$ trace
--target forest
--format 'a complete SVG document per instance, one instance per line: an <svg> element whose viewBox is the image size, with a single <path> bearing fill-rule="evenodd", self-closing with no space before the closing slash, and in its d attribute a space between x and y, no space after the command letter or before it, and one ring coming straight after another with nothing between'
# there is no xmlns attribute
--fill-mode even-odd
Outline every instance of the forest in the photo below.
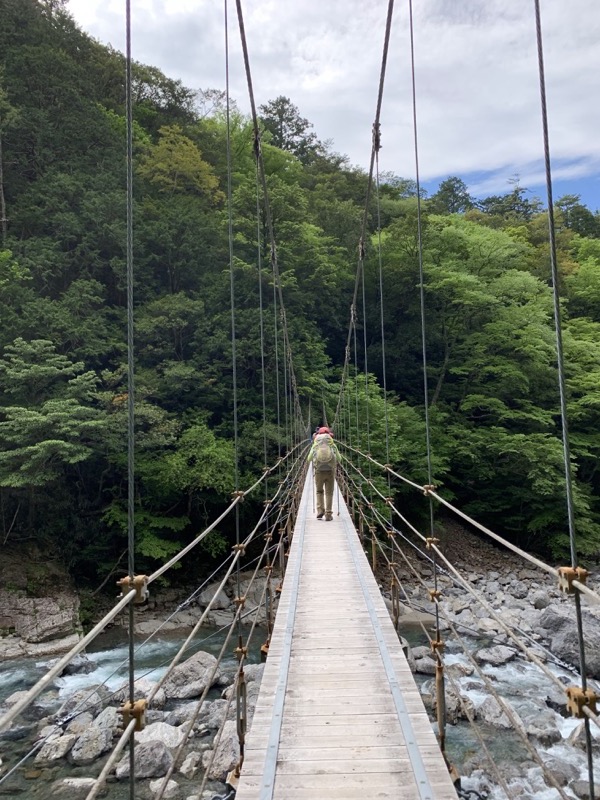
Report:
<svg viewBox="0 0 600 800"><path fill-rule="evenodd" d="M0 536L4 547L32 548L63 563L81 584L97 585L125 558L127 543L126 117L124 56L84 34L58 0L0 0ZM216 89L191 90L154 67L133 64L135 399L136 433L136 558L140 569L151 569L187 542L228 504L234 485L229 225L227 198L226 119L224 94ZM549 558L565 557L568 540L547 216L543 204L516 181L508 193L476 201L461 178L452 175L421 201L429 405L434 479L444 496L505 537ZM303 413L312 424L336 412L369 176L321 140L290 98L278 97L260 107L263 155L296 383ZM371 453L385 462L382 352L384 348L391 462L396 470L422 483L426 478L416 185L412 180L385 173L368 206L365 270L366 319L359 315L357 374L348 377L361 409L345 433L364 446L364 410L369 408ZM250 485L263 470L265 441L269 463L293 443L293 426L276 391L288 385L260 187L257 181L252 120L233 106L231 117L233 262L235 284L240 486ZM600 216L573 195L556 200L557 244L578 550L584 562L600 555ZM224 526L207 538L191 566L200 570L231 545ZM261 499L243 504L243 518L256 518ZM397 500L411 515L411 497L397 486ZM380 260L384 302L380 300Z"/></svg>

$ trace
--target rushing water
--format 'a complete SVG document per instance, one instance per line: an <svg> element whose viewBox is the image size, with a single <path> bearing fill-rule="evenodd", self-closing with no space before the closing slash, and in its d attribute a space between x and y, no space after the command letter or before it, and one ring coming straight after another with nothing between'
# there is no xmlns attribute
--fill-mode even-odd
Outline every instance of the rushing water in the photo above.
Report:
<svg viewBox="0 0 600 800"><path fill-rule="evenodd" d="M100 637L87 654L96 667L93 672L60 678L38 701L37 719L56 712L65 699L77 691L102 684L113 692L128 680L128 648L123 631L116 629ZM532 759L514 732L483 725L478 728L509 783L515 797L554 800L559 797L555 789L548 789L541 777L541 770L532 764L525 774L515 775L518 766ZM518 660L499 667L486 667L484 671L500 694L507 699L518 713L526 717L545 707L545 698L553 692L553 687L537 668ZM0 785L0 797L41 800L52 797L48 786L61 777L87 777L97 775L106 759L100 759L90 766L73 767L62 760L58 766L38 767L31 758L18 771L16 775ZM184 635L166 634L145 644L137 653L135 676L155 681L164 673L167 665L182 643ZM13 692L29 688L42 676L52 661L23 660L3 663L0 675L0 703ZM488 772L482 759L480 743L466 721L446 728L448 756L462 774L464 765L475 760ZM564 745L564 740L577 725L577 720L565 719L556 714L556 719L563 741L546 749L545 757L553 757L566 764L583 780L587 780L587 765L584 753ZM4 772L30 750L38 726L35 715L18 720L24 737L16 741L0 741ZM471 777L462 779L462 787L490 800L505 800L504 792L489 781L483 773L475 771ZM473 675L458 680L462 691L477 707L488 695L483 682ZM217 655L222 646L224 632L208 632L188 653L201 649ZM107 800L126 800L129 796L128 782L112 782L108 788ZM198 790L198 781L189 782L176 772L177 782L182 786L184 798ZM236 665L232 652L235 645L230 643L223 669L233 675ZM450 649L446 656L446 664L467 663L466 656ZM554 673L576 684L574 678L559 667L553 667ZM412 646L423 643L417 632L407 634ZM259 640L250 660L258 661ZM135 796L143 799L147 790L140 787ZM417 682L422 683L430 676L417 676ZM576 797L566 788L568 797ZM473 640L473 647L482 646ZM600 772L595 780L600 784Z"/></svg>
<svg viewBox="0 0 600 800"><path fill-rule="evenodd" d="M23 737L16 740L0 740L0 753L4 764L0 779L20 759L30 751L39 725L36 720L56 712L67 698L79 690L91 689L101 684L113 693L128 681L128 646L125 633L120 629L114 629L99 637L87 652L87 656L95 665L94 671L67 676L57 679L50 690L44 693L36 703L36 712L21 716L13 729L21 732ZM107 756L98 760L91 766L72 766L63 761L49 767L40 767L34 763L34 754L14 775L0 785L0 797L17 798L21 800L44 800L51 797L48 785L63 777L92 777L98 775ZM135 677L156 681L161 677L187 635L187 631L180 634L165 634L138 647L135 662ZM55 660L20 659L3 663L0 675L0 703L14 692L29 689L45 673ZM203 630L203 635L185 652L190 655L199 649L219 655L226 632ZM111 784L105 797L111 800L124 800L129 797L128 781ZM234 646L230 641L227 654L221 666L224 673L234 675L237 663L232 653ZM191 795L198 786L197 781L187 782L177 773L177 783L186 784ZM250 661L258 661L260 641L250 654ZM143 797L143 788L138 797Z"/></svg>

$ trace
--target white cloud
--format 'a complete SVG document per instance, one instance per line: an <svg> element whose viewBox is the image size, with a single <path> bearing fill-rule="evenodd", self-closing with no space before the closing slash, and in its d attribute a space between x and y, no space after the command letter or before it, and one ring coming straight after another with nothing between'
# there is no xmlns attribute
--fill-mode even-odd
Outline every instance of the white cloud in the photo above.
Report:
<svg viewBox="0 0 600 800"><path fill-rule="evenodd" d="M415 41L420 171L424 181L453 174L490 173L479 185L502 191L508 177L516 173L538 183L543 175L540 165L543 154L533 3L519 0L429 0L415 5ZM273 0L248 0L244 5L245 24L256 100L259 105L284 93L313 124L320 139L334 139L334 149L349 156L351 163L368 166L387 8L387 0L296 0L284 3ZM551 151L556 176L577 178L598 174L600 162L600 104L598 100L600 20L596 0L544 0L542 10ZM224 88L224 42L223 3L203 0L132 0L134 58L155 65L192 88ZM396 3L382 114L381 168L409 177L414 175L410 64L407 3ZM70 0L69 8L83 28L102 41L123 49L123 0ZM243 110L249 109L234 2L229 3L232 93Z"/></svg>

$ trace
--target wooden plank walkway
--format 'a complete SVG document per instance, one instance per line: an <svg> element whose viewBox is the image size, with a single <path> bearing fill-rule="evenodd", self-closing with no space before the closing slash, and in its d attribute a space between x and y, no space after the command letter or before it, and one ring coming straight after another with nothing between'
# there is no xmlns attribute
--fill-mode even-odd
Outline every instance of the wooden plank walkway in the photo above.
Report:
<svg viewBox="0 0 600 800"><path fill-rule="evenodd" d="M317 521L312 510L314 485L309 471L299 511L265 671L250 732L236 800L399 800L456 800L457 796L388 612L342 498L338 515L336 498L333 522Z"/></svg>

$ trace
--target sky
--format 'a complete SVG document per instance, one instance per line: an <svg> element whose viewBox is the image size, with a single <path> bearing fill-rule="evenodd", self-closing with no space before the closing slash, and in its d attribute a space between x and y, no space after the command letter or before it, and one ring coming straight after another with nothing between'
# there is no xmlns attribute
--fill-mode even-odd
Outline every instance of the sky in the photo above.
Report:
<svg viewBox="0 0 600 800"><path fill-rule="evenodd" d="M510 191L515 177L531 197L546 198L534 0L417 0L413 3L419 175L424 188L434 192L440 181L453 174L463 179L476 198ZM388 0L246 0L242 5L255 98L258 106L283 94L295 104L321 140L332 140L332 149L349 157L350 163L368 169L380 74ZM591 210L600 209L600 13L597 0L540 0L541 10L554 199L576 193ZM225 0L131 0L133 59L154 66L191 89L225 89ZM380 169L412 180L416 176L412 97L408 0L396 0L390 42L381 117ZM125 45L125 0L69 0L68 9L82 29L100 41L122 51ZM229 0L230 92L242 112L250 111L235 3Z"/></svg>

